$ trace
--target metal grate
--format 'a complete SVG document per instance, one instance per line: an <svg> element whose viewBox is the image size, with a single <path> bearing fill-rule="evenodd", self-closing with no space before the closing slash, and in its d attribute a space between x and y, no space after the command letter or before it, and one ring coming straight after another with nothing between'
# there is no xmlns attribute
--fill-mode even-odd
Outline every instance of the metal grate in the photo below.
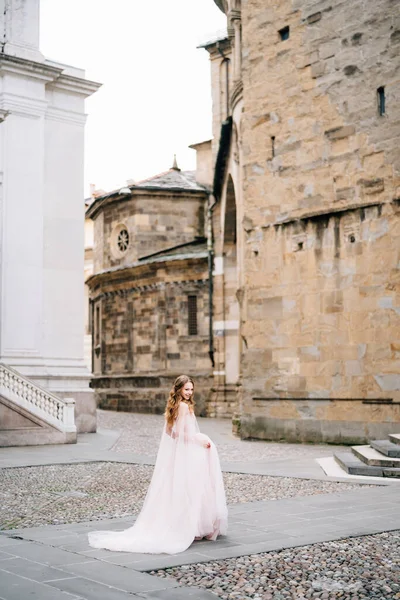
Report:
<svg viewBox="0 0 400 600"><path fill-rule="evenodd" d="M189 335L197 335L198 331L197 322L197 296L191 294L188 298L188 331Z"/></svg>

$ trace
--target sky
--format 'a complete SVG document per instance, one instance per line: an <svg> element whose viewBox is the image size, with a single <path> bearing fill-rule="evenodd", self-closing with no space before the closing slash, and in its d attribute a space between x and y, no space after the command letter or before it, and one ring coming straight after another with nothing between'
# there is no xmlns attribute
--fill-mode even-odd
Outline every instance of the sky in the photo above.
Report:
<svg viewBox="0 0 400 600"><path fill-rule="evenodd" d="M85 131L85 197L89 196L90 184L107 191L123 185L130 179L137 181L167 170L172 166L174 153L182 170L195 169L195 151L188 146L211 138L211 96L209 54L203 49L196 49L198 45L226 27L226 18L212 0L90 0L41 0L40 49L47 58L85 69L87 78L102 83L102 87L86 101L87 121Z"/></svg>

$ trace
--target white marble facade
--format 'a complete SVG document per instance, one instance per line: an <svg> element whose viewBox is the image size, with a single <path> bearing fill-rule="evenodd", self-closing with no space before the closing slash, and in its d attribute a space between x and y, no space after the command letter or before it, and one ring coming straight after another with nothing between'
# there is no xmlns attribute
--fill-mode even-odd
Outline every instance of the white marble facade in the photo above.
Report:
<svg viewBox="0 0 400 600"><path fill-rule="evenodd" d="M0 222L1 229L0 254L0 362L6 363L60 396L76 398L76 422L78 431L95 431L95 410L92 393L89 387L90 374L84 362L82 338L84 330L84 215L83 190L85 99L98 89L99 84L86 80L84 71L45 59L39 50L39 0L0 0L0 30L5 32L0 61Z"/></svg>

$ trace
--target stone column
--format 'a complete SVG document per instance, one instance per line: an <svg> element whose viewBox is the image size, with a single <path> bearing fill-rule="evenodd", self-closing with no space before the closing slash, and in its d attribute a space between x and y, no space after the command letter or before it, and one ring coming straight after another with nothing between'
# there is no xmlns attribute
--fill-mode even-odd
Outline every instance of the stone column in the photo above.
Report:
<svg viewBox="0 0 400 600"><path fill-rule="evenodd" d="M76 401L76 424L79 431L94 431L96 426L93 394L89 387L90 374L83 360L84 310L83 302L84 246L83 158L85 113L84 99L98 89L99 84L85 80L84 71L45 60L39 50L39 0L0 0L0 29L5 32L0 47L0 121L0 360L62 397L73 397Z"/></svg>
<svg viewBox="0 0 400 600"><path fill-rule="evenodd" d="M0 0L0 31L4 32L4 36L0 44L1 52L8 55L35 61L43 60L43 56L39 50L39 18L40 0Z"/></svg>
<svg viewBox="0 0 400 600"><path fill-rule="evenodd" d="M240 14L235 13L232 17L232 23L234 31L234 81L239 81L241 78L241 25Z"/></svg>

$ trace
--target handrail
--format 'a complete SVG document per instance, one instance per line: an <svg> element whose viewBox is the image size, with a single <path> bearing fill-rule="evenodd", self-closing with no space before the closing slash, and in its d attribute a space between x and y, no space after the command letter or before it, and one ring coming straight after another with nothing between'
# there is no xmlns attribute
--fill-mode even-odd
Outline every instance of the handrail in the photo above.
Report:
<svg viewBox="0 0 400 600"><path fill-rule="evenodd" d="M38 385L4 363L0 363L0 395L48 423L57 429L64 432L76 432L74 417L74 410L75 400L71 398L61 398Z"/></svg>

